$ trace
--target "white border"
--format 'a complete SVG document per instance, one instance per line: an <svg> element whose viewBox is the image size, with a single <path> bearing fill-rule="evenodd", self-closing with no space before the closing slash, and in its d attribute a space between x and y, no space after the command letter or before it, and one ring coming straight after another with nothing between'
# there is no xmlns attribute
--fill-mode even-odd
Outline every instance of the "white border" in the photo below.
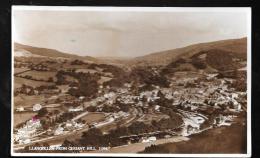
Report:
<svg viewBox="0 0 260 158"><path fill-rule="evenodd" d="M251 143L251 82L251 7L224 7L178 7L118 7L78 7L72 6L74 7L62 6L12 6L12 27L11 25L12 30L11 35L12 33L12 56L11 77L12 81L11 88L11 113L12 111L11 118L11 156L51 156L49 157L58 156L77 156L81 157L86 156L100 156L109 157L113 156L118 157L124 156L129 157L251 157L252 152ZM143 154L121 153L82 153L78 154L72 153L17 153L13 152L13 93L14 81L13 77L14 71L14 58L13 54L14 50L14 37L13 33L14 29L14 20L13 16L14 14L14 10L39 10L46 11L44 10L53 11L94 11L117 12L130 12L128 11L135 12L167 12L245 12L247 15L247 153L245 154Z"/></svg>

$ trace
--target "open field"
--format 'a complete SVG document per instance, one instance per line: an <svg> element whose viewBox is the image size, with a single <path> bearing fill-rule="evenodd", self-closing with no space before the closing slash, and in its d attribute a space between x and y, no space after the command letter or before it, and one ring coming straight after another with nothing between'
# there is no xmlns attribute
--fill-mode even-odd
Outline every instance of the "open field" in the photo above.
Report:
<svg viewBox="0 0 260 158"><path fill-rule="evenodd" d="M20 96L15 96L14 99L14 107L20 106L25 107L32 107L34 104L43 102L45 99L45 97L43 96L32 96L18 95Z"/></svg>
<svg viewBox="0 0 260 158"><path fill-rule="evenodd" d="M44 72L39 71L31 70L33 71L28 71L19 75L19 76L23 77L28 76L32 76L33 79L42 80L46 81L50 78L53 78L54 82L56 80L56 76L55 78L56 72L50 72L52 71Z"/></svg>
<svg viewBox="0 0 260 158"><path fill-rule="evenodd" d="M164 114L143 114L143 116L137 120L140 121L141 121L147 124L151 123L153 119L154 120L157 121L163 119L164 118L165 119L169 118L169 116Z"/></svg>
<svg viewBox="0 0 260 158"><path fill-rule="evenodd" d="M77 69L76 72L90 73L94 73L99 71L97 71L92 69L85 69L79 68L81 69Z"/></svg>
<svg viewBox="0 0 260 158"><path fill-rule="evenodd" d="M90 113L85 116L80 119L87 121L85 122L89 124L96 122L99 122L105 119L105 115L101 113Z"/></svg>
<svg viewBox="0 0 260 158"><path fill-rule="evenodd" d="M73 65L66 63L67 64L63 64L62 68L67 69L85 69L88 67L85 65Z"/></svg>
<svg viewBox="0 0 260 158"><path fill-rule="evenodd" d="M18 77L14 77L14 89L19 88L23 85L21 84L29 85L35 88L36 87L38 87L43 85L47 86L45 85L54 85L54 83L40 81L36 81L22 78Z"/></svg>
<svg viewBox="0 0 260 158"><path fill-rule="evenodd" d="M14 68L14 74L23 72L29 70L29 68Z"/></svg>
<svg viewBox="0 0 260 158"><path fill-rule="evenodd" d="M111 80L113 78L101 76L101 79L99 80L98 81L99 84L103 84L103 83Z"/></svg>
<svg viewBox="0 0 260 158"><path fill-rule="evenodd" d="M36 112L21 112L17 113L14 113L16 114L12 116L14 116L14 121L13 124L14 122L13 126L16 127L18 124L23 123L28 120L30 119L38 113Z"/></svg>

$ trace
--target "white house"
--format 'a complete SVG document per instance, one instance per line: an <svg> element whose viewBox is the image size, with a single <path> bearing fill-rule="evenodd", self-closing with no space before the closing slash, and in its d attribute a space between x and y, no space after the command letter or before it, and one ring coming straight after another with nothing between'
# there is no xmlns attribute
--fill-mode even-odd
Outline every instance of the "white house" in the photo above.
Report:
<svg viewBox="0 0 260 158"><path fill-rule="evenodd" d="M40 104L35 104L33 107L33 111L39 111L42 107L42 105Z"/></svg>
<svg viewBox="0 0 260 158"><path fill-rule="evenodd" d="M155 136L152 136L148 138L142 138L142 143L152 142L157 140Z"/></svg>
<svg viewBox="0 0 260 158"><path fill-rule="evenodd" d="M39 119L36 120L31 120L27 121L25 125L22 128L18 129L17 133L14 136L15 141L18 141L20 145L21 144L24 144L29 143L27 142L31 140L29 139L37 134L37 129L41 127L41 124Z"/></svg>
<svg viewBox="0 0 260 158"><path fill-rule="evenodd" d="M63 133L64 129L65 128L59 127L55 130L54 135L59 135Z"/></svg>
<svg viewBox="0 0 260 158"><path fill-rule="evenodd" d="M160 106L159 105L155 105L154 109L157 111L160 111Z"/></svg>
<svg viewBox="0 0 260 158"><path fill-rule="evenodd" d="M19 107L15 110L19 112L20 112L24 111L24 107Z"/></svg>
<svg viewBox="0 0 260 158"><path fill-rule="evenodd" d="M81 106L79 107L73 108L69 108L69 110L67 111L72 112L83 111L83 107Z"/></svg>
<svg viewBox="0 0 260 158"><path fill-rule="evenodd" d="M83 96L80 96L79 99L82 100L86 97Z"/></svg>

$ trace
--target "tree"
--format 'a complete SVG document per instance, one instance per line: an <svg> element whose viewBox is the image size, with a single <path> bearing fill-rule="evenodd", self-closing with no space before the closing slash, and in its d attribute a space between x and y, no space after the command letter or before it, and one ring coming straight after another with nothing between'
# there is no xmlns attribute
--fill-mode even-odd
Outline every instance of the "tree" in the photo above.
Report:
<svg viewBox="0 0 260 158"><path fill-rule="evenodd" d="M87 111L92 112L96 112L97 110L98 109L94 106L89 106L85 109L87 109Z"/></svg>
<svg viewBox="0 0 260 158"><path fill-rule="evenodd" d="M160 89L157 94L158 97L160 97L160 99L164 99L165 97L163 93L162 93Z"/></svg>
<svg viewBox="0 0 260 158"><path fill-rule="evenodd" d="M195 58L192 60L192 64L195 68L200 69L205 69L207 67L206 63L201 60L202 59Z"/></svg>
<svg viewBox="0 0 260 158"><path fill-rule="evenodd" d="M51 77L49 77L47 81L48 82L53 82L53 78Z"/></svg>
<svg viewBox="0 0 260 158"><path fill-rule="evenodd" d="M57 72L56 76L57 80L56 82L59 86L60 85L68 83L66 82L66 78L64 77L65 73L65 71L61 70Z"/></svg>
<svg viewBox="0 0 260 158"><path fill-rule="evenodd" d="M103 135L100 129L96 128L92 128L87 131L88 132L83 132L83 134L80 140L80 143L85 146L93 146L98 147L102 145L103 146L108 145L108 142L105 142Z"/></svg>
<svg viewBox="0 0 260 158"><path fill-rule="evenodd" d="M146 149L142 152L140 153L162 153L167 154L165 153L170 153L170 151L164 147L162 146L155 145L151 145L151 146L144 148Z"/></svg>
<svg viewBox="0 0 260 158"><path fill-rule="evenodd" d="M114 106L104 105L102 109L103 112L118 112L119 110L120 109Z"/></svg>
<svg viewBox="0 0 260 158"><path fill-rule="evenodd" d="M40 109L38 112L37 116L42 117L48 114L48 112L47 108L43 107L45 108Z"/></svg>
<svg viewBox="0 0 260 158"><path fill-rule="evenodd" d="M64 147L72 147L77 146L77 144L73 142L66 139L65 139L61 146ZM79 153L79 150L65 150L65 152L68 152Z"/></svg>
<svg viewBox="0 0 260 158"><path fill-rule="evenodd" d="M98 84L97 82L100 77L99 75L94 75L89 73L83 74L85 73L74 73L72 72L68 74L78 79L79 82L78 85L77 89L71 88L70 88L68 93L73 96L79 97L80 96L85 96L90 97L95 96L95 95L98 91Z"/></svg>

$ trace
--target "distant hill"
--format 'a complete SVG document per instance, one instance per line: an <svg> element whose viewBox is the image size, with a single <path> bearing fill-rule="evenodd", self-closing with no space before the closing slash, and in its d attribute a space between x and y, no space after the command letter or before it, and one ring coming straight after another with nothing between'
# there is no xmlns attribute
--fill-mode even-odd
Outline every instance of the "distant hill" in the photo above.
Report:
<svg viewBox="0 0 260 158"><path fill-rule="evenodd" d="M61 52L57 50L53 49L42 48L30 46L17 43L14 43L14 48L15 52L13 53L20 53L18 54L13 54L16 56L20 56L24 54L20 52L26 52L25 54L27 57L30 52L33 56L56 57L60 57L64 58L77 59L89 61L94 62L98 62L99 60L93 57L87 56L80 56L67 53Z"/></svg>
<svg viewBox="0 0 260 158"><path fill-rule="evenodd" d="M236 39L224 40L213 42L196 44L181 48L174 49L161 52L158 52L143 56L139 57L137 57L129 61L128 64L132 66L145 66L149 65L153 66L160 65L164 66L174 62L182 58L182 59L186 59L191 60L196 57L196 54L199 55L205 54L204 57L209 65L215 67L213 68L219 69L218 65L224 64L224 65L228 63L228 62L232 62L231 59L233 60L234 57L240 59L245 60L247 55L247 38L242 38L240 39ZM214 60L218 61L219 62L214 62Z"/></svg>
<svg viewBox="0 0 260 158"><path fill-rule="evenodd" d="M15 56L22 56L26 57L31 56L42 57L40 56L53 57L60 57L72 59L77 59L96 63L98 64L103 63L117 66L131 68L129 67L148 66L160 66L164 67L165 73L169 73L172 71L195 71L203 69L208 72L217 71L222 71L238 69L245 67L247 54L247 38L243 38L239 39L234 39L217 41L213 42L195 44L186 47L180 48L159 52L154 53L147 55L134 58L107 57L102 57L96 58L88 56L80 56L61 52L53 49L41 48L24 45L17 43L14 44L15 50Z"/></svg>

